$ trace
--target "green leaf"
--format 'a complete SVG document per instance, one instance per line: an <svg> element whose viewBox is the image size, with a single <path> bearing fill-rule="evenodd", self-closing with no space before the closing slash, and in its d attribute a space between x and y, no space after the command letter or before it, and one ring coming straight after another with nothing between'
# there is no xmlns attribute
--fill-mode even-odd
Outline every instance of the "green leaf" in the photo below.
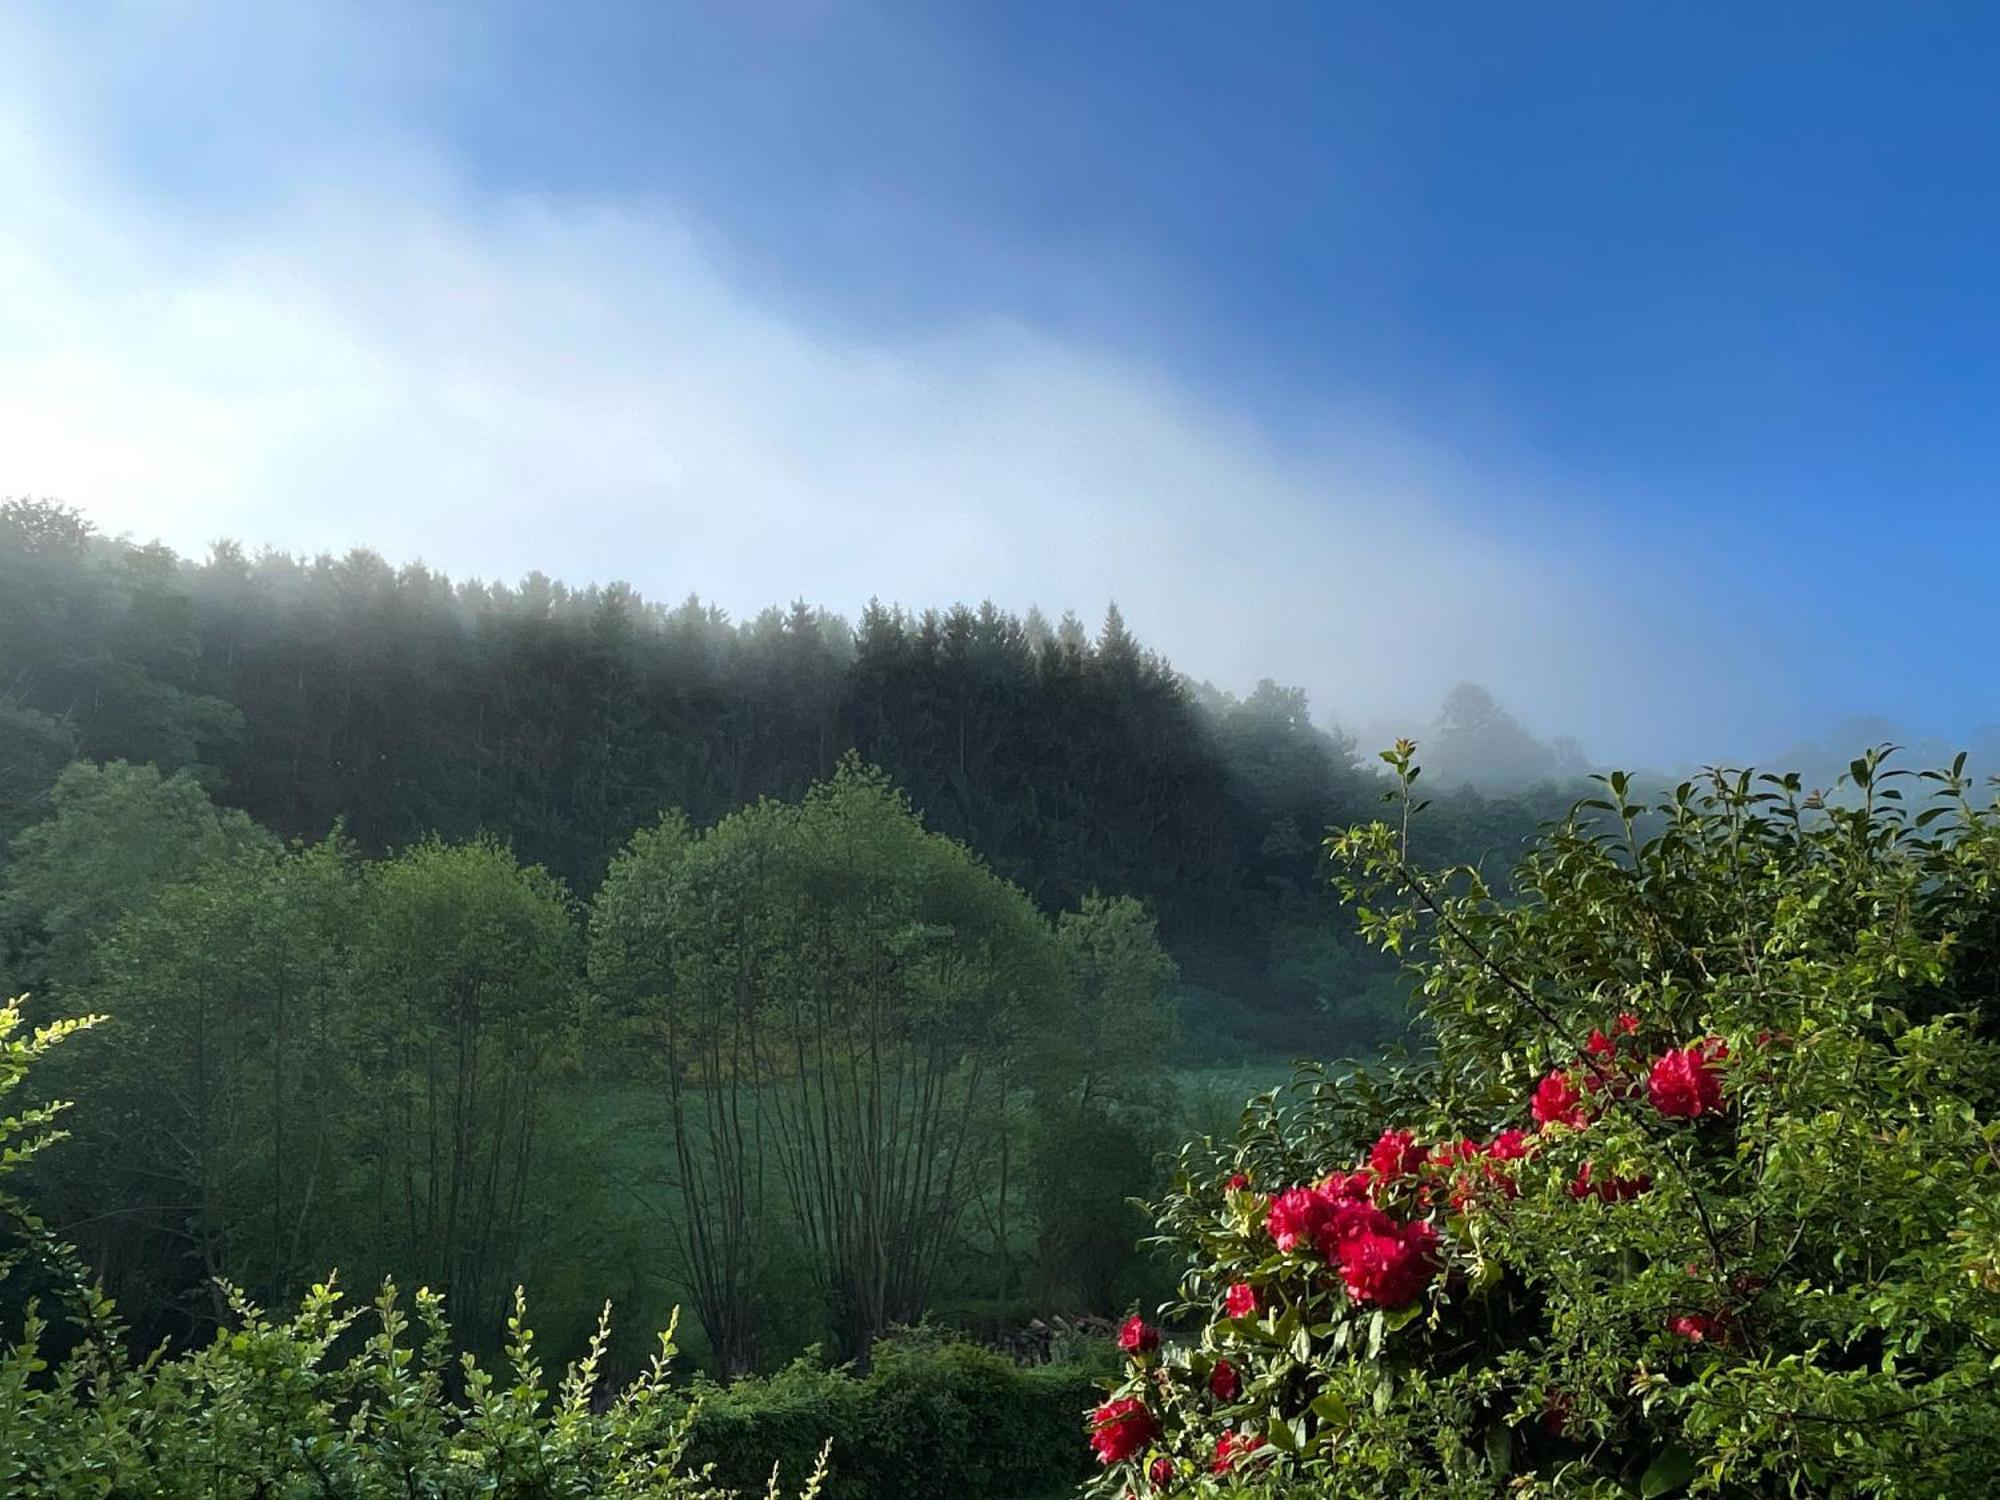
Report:
<svg viewBox="0 0 2000 1500"><path fill-rule="evenodd" d="M1504 1477L1512 1472L1512 1437L1508 1427L1502 1422L1495 1422L1487 1428L1485 1435L1485 1448L1489 1466L1496 1477Z"/></svg>
<svg viewBox="0 0 2000 1500"><path fill-rule="evenodd" d="M1325 1423L1335 1426L1347 1426L1351 1421L1352 1415L1347 1403L1338 1392L1329 1389L1321 1392L1311 1403L1311 1411Z"/></svg>
<svg viewBox="0 0 2000 1500"><path fill-rule="evenodd" d="M1641 1478L1640 1487L1643 1500L1650 1500L1671 1494L1685 1487L1695 1475L1696 1467L1694 1456L1684 1448L1676 1445L1663 1450L1653 1461Z"/></svg>

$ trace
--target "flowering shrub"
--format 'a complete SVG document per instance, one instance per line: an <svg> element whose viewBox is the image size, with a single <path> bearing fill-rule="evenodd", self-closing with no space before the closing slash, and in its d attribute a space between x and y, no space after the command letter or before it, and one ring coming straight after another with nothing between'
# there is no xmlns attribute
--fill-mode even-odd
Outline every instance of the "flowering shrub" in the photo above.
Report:
<svg viewBox="0 0 2000 1500"><path fill-rule="evenodd" d="M1234 1143L1192 1145L1159 1215L1160 1239L1187 1257L1180 1299L1162 1312L1170 1337L1125 1340L1127 1375L1093 1416L1098 1495L1986 1495L2000 1464L2000 1065L1981 1035L2000 1014L1988 944L2000 917L2000 806L1976 804L1959 765L1903 789L1880 753L1858 760L1839 798L1807 796L1795 778L1717 772L1647 808L1620 774L1529 851L1503 904L1472 870L1422 876L1406 860L1416 769L1407 743L1386 755L1402 784L1402 823L1363 826L1330 840L1366 933L1414 963L1433 1043L1421 1060L1339 1073L1312 1067L1289 1089L1252 1102Z"/></svg>

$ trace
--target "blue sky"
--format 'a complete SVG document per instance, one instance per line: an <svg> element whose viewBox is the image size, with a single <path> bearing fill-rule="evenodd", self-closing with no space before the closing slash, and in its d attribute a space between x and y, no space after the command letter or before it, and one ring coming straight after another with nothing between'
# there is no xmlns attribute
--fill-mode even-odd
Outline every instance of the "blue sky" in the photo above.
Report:
<svg viewBox="0 0 2000 1500"><path fill-rule="evenodd" d="M1 226L0 489L62 495L119 528L197 549L216 534L303 550L367 543L461 573L626 577L658 596L698 589L739 611L800 595L850 611L872 592L921 606L968 595L1095 616L1109 597L1187 669L1240 688L1266 673L1307 686L1323 713L1371 726L1418 721L1456 679L1485 680L1539 727L1621 760L1759 754L1857 711L1956 737L2000 718L2000 452L2000 94L1990 83L2000 17L1986 7L934 5L102 5L87 1L0 13L0 186L21 210Z"/></svg>

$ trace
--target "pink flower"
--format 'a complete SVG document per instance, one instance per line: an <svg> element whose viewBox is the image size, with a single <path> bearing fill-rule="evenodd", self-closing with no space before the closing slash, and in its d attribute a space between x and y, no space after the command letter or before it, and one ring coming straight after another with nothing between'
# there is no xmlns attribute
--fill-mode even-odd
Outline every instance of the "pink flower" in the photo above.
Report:
<svg viewBox="0 0 2000 1500"><path fill-rule="evenodd" d="M1170 1486L1175 1476L1174 1466L1171 1459L1163 1456L1154 1460L1148 1471L1148 1478L1155 1489L1164 1490Z"/></svg>
<svg viewBox="0 0 2000 1500"><path fill-rule="evenodd" d="M1290 1252L1303 1243L1313 1243L1330 1210L1330 1200L1318 1190L1303 1187L1289 1189L1277 1195L1272 1201L1267 1215L1266 1226L1280 1251Z"/></svg>
<svg viewBox="0 0 2000 1500"><path fill-rule="evenodd" d="M1334 1174L1322 1188L1291 1188L1274 1199L1266 1219L1267 1227L1280 1251L1290 1252L1307 1245L1329 1261L1333 1260L1343 1239L1360 1228L1387 1221L1367 1198L1368 1173Z"/></svg>
<svg viewBox="0 0 2000 1500"><path fill-rule="evenodd" d="M1602 1030L1593 1029L1586 1043L1586 1051L1594 1057L1607 1060L1615 1055L1616 1045Z"/></svg>
<svg viewBox="0 0 2000 1500"><path fill-rule="evenodd" d="M1371 1202L1375 1181L1375 1173L1365 1167L1351 1173L1333 1172L1320 1185L1320 1190L1336 1202Z"/></svg>
<svg viewBox="0 0 2000 1500"><path fill-rule="evenodd" d="M1259 1304L1255 1287L1248 1283L1235 1283L1228 1288L1224 1301L1226 1315L1231 1318L1247 1318L1257 1315Z"/></svg>
<svg viewBox="0 0 2000 1500"><path fill-rule="evenodd" d="M1321 1257L1331 1264L1342 1256L1344 1245L1356 1235L1384 1231L1394 1226L1388 1215L1365 1200L1332 1200L1331 1210L1318 1229L1313 1242Z"/></svg>
<svg viewBox="0 0 2000 1500"><path fill-rule="evenodd" d="M1724 1333L1724 1326L1719 1319L1705 1313L1682 1314L1671 1319L1668 1326L1671 1332L1693 1343L1699 1344L1716 1340Z"/></svg>

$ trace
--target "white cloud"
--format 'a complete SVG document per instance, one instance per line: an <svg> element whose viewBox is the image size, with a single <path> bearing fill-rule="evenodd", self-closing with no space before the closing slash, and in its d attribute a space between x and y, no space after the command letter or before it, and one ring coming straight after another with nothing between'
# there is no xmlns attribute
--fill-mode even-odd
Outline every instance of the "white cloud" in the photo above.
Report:
<svg viewBox="0 0 2000 1500"><path fill-rule="evenodd" d="M1612 659L1645 652L1643 624L1589 585L1587 558L1509 540L1476 519L1490 496L1379 419L1329 403L1311 434L1272 435L1219 399L1163 372L996 316L881 344L823 336L739 290L671 205L493 198L474 193L429 144L374 130L369 151L394 155L393 172L356 157L329 171L308 154L285 199L211 221L152 201L110 166L73 114L34 110L0 149L10 208L0 224L0 492L55 495L85 507L105 529L159 536L188 551L222 535L304 551L369 544L393 558L420 556L456 575L626 578L656 598L697 590L738 612L799 596L851 611L872 594L918 606L967 598L1095 615L1115 595L1137 631L1187 669L1241 689L1262 674L1307 685L1321 709L1350 718L1421 715L1460 677L1486 680L1555 729L1588 723L1649 751L1686 703L1638 704L1609 681Z"/></svg>

